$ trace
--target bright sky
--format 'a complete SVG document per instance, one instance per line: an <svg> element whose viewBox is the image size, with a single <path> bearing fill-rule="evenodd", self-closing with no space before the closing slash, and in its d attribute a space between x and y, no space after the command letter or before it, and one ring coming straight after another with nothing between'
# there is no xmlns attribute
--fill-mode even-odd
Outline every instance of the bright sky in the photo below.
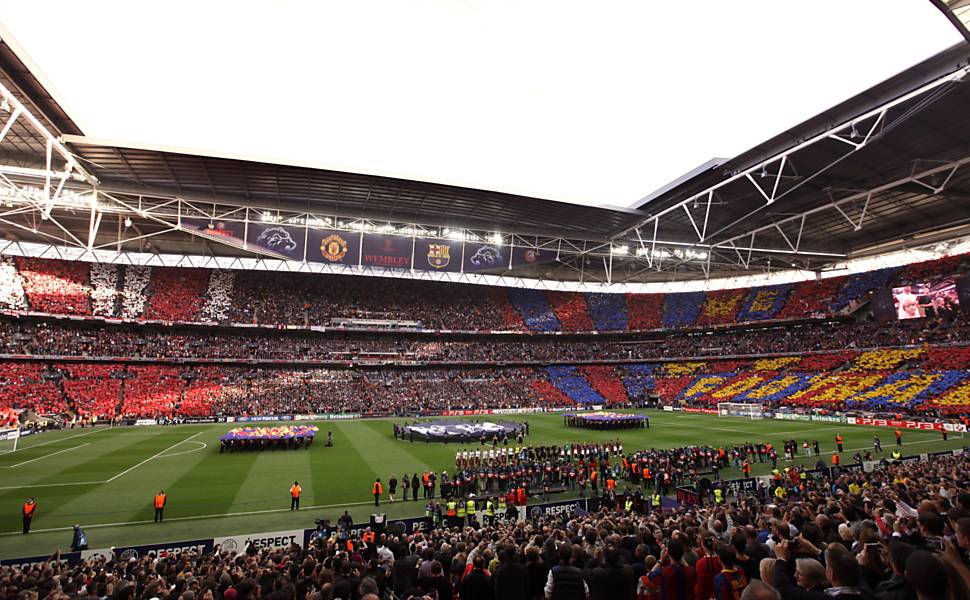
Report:
<svg viewBox="0 0 970 600"><path fill-rule="evenodd" d="M663 2L484 0L261 1L71 2L0 0L0 20L37 66L64 107L88 136L152 146L163 146L492 189L592 205L627 206L712 157L735 155L959 41L960 37L928 0L703 0Z"/></svg>

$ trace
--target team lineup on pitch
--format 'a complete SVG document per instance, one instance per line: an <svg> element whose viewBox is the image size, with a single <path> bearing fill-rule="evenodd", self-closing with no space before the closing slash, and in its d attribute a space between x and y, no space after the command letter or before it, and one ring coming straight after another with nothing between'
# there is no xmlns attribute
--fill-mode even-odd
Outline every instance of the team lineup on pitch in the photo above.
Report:
<svg viewBox="0 0 970 600"><path fill-rule="evenodd" d="M370 489L374 479L428 471L453 473L455 450L480 448L478 440L462 445L395 439L392 427L401 420L319 421L320 433L333 432L334 448L318 444L306 451L219 452L219 438L226 433L227 424L83 429L67 430L24 439L16 452L0 455L0 494L6 506L19 506L29 495L37 499L36 515L30 535L20 535L20 514L9 510L0 517L0 556L49 553L68 546L72 524L79 523L87 530L92 546L105 547L136 538L146 543L312 526L315 518L336 519L345 509L359 522L375 511ZM880 435L887 450L892 446L892 429L827 423L745 419L650 411L651 428L628 430L580 430L564 427L559 414L535 414L521 417L531 425L523 444L533 446L620 440L626 452L653 448L771 442L780 449L783 439L818 441L826 458L834 451L836 434L845 438L844 463L857 451L872 450L872 435ZM944 442L936 431L905 431L904 447L907 455L963 447L962 438ZM379 510L392 518L422 515L424 502L388 502L385 493ZM153 496L162 488L167 496L164 523L153 524ZM296 479L302 486L301 511L290 511L289 489ZM731 467L720 474L724 479L740 477L740 470ZM754 463L753 475L766 473L770 465ZM813 464L818 459L798 457L799 464Z"/></svg>

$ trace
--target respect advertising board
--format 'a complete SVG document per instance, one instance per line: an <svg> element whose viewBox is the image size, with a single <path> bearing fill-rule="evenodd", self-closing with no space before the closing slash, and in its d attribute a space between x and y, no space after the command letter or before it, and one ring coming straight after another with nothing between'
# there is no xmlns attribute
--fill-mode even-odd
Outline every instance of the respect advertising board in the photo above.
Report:
<svg viewBox="0 0 970 600"><path fill-rule="evenodd" d="M194 553L199 554L211 552L213 545L212 538L156 544L141 545L119 546L114 548L114 554L117 559L123 562L127 562L131 559L139 559L146 556L166 556L177 557L184 553Z"/></svg>
<svg viewBox="0 0 970 600"><path fill-rule="evenodd" d="M224 551L245 552L251 545L257 549L287 549L292 544L304 545L305 529L291 530L219 537L212 539L212 546Z"/></svg>
<svg viewBox="0 0 970 600"><path fill-rule="evenodd" d="M537 504L532 506L520 507L526 513L529 518L533 520L552 516L569 516L579 511L586 512L587 508L587 501L584 497L580 499Z"/></svg>

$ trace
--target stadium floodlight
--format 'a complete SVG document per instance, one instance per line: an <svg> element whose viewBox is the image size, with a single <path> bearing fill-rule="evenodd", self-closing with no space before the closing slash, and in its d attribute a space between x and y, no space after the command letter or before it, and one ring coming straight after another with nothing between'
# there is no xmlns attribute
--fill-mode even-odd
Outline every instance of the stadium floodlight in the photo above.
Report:
<svg viewBox="0 0 970 600"><path fill-rule="evenodd" d="M502 234L498 233L494 233L489 237L489 241L497 245L503 245L504 241Z"/></svg>
<svg viewBox="0 0 970 600"><path fill-rule="evenodd" d="M615 245L611 247L611 254L616 255L626 255L629 251L629 247L626 245Z"/></svg>
<svg viewBox="0 0 970 600"><path fill-rule="evenodd" d="M9 113L11 109L8 100L4 97L0 103L0 110L2 110Z"/></svg>
<svg viewBox="0 0 970 600"><path fill-rule="evenodd" d="M124 227L127 228L131 227L132 226L132 222L130 218L131 217L126 217L124 223Z"/></svg>

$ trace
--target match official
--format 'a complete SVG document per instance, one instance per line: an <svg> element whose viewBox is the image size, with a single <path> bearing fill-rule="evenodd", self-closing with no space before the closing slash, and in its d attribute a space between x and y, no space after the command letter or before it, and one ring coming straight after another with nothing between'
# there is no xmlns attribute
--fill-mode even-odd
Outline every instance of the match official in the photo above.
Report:
<svg viewBox="0 0 970 600"><path fill-rule="evenodd" d="M25 534L29 533L31 524L36 508L36 503L33 497L31 497L24 503L22 512L23 520L23 529L22 533Z"/></svg>
<svg viewBox="0 0 970 600"><path fill-rule="evenodd" d="M293 485L292 485L290 490L291 498L291 510L298 510L300 502L300 497L302 489L298 481L294 481Z"/></svg>
<svg viewBox="0 0 970 600"><path fill-rule="evenodd" d="M381 479L378 477L373 485L372 491L374 498L374 503L375 507L379 506L380 498L383 492L383 487L381 483Z"/></svg>
<svg viewBox="0 0 970 600"><path fill-rule="evenodd" d="M163 516L165 505L167 500L167 496L163 490L160 490L154 497L154 522L159 522L163 521Z"/></svg>

